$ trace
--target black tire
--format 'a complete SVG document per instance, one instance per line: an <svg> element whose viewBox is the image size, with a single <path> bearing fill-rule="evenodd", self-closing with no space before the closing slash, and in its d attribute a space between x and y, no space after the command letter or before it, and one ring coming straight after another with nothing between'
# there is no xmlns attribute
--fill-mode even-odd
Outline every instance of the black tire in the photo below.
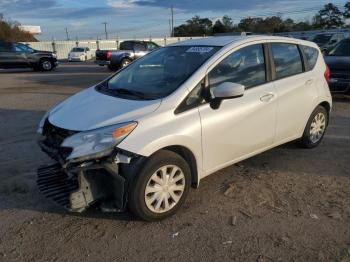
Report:
<svg viewBox="0 0 350 262"><path fill-rule="evenodd" d="M132 62L129 58L123 58L121 61L120 66L121 64L121 68L125 67L126 66Z"/></svg>
<svg viewBox="0 0 350 262"><path fill-rule="evenodd" d="M312 113L310 117L304 130L303 135L299 142L299 145L304 148L313 148L319 145L323 138L328 124L329 118L327 110L323 107L321 106L317 106L315 110ZM318 141L313 140L311 135L310 132L312 123L317 115L318 115L321 114L324 116L325 122L324 130L321 135L317 140Z"/></svg>
<svg viewBox="0 0 350 262"><path fill-rule="evenodd" d="M49 59L43 58L45 59L41 59L39 63L40 69L43 71L50 71L54 69L54 63Z"/></svg>
<svg viewBox="0 0 350 262"><path fill-rule="evenodd" d="M129 198L128 205L129 210L135 215L140 218L147 221L156 221L161 220L174 214L181 206L184 202L189 191L191 183L191 172L189 167L186 161L182 157L175 153L171 151L165 150L161 150L149 158L140 170L139 174L136 174L128 193ZM185 187L181 196L177 204L169 210L162 213L158 213L154 212L147 207L145 197L145 190L148 183L151 177L157 170L166 165L172 165L176 166L180 168L184 175L185 181Z"/></svg>

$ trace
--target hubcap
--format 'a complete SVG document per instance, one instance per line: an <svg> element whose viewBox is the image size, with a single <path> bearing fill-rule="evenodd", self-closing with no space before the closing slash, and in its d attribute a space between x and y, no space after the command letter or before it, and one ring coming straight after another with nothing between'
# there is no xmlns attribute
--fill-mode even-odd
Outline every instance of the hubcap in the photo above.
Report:
<svg viewBox="0 0 350 262"><path fill-rule="evenodd" d="M50 70L51 68L51 62L47 61L44 61L42 64L43 68L46 70Z"/></svg>
<svg viewBox="0 0 350 262"><path fill-rule="evenodd" d="M324 114L323 113L320 113L316 114L311 124L310 129L310 139L312 143L317 143L322 137L322 136L324 133L326 125L326 118Z"/></svg>
<svg viewBox="0 0 350 262"><path fill-rule="evenodd" d="M158 169L150 178L146 186L145 191L145 201L147 208L153 212L158 213L163 213L168 211L172 209L180 200L183 194L185 187L185 177L183 172L178 166L172 165L167 165Z"/></svg>
<svg viewBox="0 0 350 262"><path fill-rule="evenodd" d="M123 67L127 66L129 63L129 61L128 60L124 60L122 64Z"/></svg>

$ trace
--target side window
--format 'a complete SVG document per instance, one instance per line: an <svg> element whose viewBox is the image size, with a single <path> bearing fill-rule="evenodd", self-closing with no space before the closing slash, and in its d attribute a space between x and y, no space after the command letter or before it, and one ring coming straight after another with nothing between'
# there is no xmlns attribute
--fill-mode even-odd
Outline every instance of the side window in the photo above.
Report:
<svg viewBox="0 0 350 262"><path fill-rule="evenodd" d="M306 61L306 66L308 71L312 70L315 66L318 58L319 52L317 49L309 46L301 46L305 55Z"/></svg>
<svg viewBox="0 0 350 262"><path fill-rule="evenodd" d="M155 44L151 42L147 42L147 49L148 51L152 51L156 49L157 49L157 45L155 45Z"/></svg>
<svg viewBox="0 0 350 262"><path fill-rule="evenodd" d="M303 67L301 57L297 45L293 44L281 43L272 43L271 45L272 49L272 53L275 66L276 74L276 78L278 79L298 74L303 72Z"/></svg>
<svg viewBox="0 0 350 262"><path fill-rule="evenodd" d="M204 98L203 97L203 86L204 80L202 80L189 94L178 107L175 111L175 114L181 113L188 110L196 107L205 102Z"/></svg>
<svg viewBox="0 0 350 262"><path fill-rule="evenodd" d="M134 46L134 50L137 51L146 51L146 47L145 44L141 43L135 43Z"/></svg>
<svg viewBox="0 0 350 262"><path fill-rule="evenodd" d="M23 52L25 51L22 45L13 43L12 46L12 52Z"/></svg>
<svg viewBox="0 0 350 262"><path fill-rule="evenodd" d="M229 82L241 84L248 88L260 85L266 82L266 70L264 56L263 45L258 44L246 47L245 47L231 54L217 65L208 75L210 87L211 88L215 87L224 82Z"/></svg>

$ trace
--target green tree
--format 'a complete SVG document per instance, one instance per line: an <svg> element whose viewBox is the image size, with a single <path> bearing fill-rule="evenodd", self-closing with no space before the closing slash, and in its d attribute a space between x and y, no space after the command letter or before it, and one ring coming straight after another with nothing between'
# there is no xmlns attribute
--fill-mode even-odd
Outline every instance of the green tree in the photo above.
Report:
<svg viewBox="0 0 350 262"><path fill-rule="evenodd" d="M186 23L174 28L174 32L175 36L196 36L211 35L212 33L212 22L210 19L206 18L202 18L199 16L195 16L191 19L186 21Z"/></svg>
<svg viewBox="0 0 350 262"><path fill-rule="evenodd" d="M3 14L0 13L0 41L5 41L26 42L31 42L36 41L38 40L33 37L33 35L20 29L19 26L20 24L16 21L6 21L4 18Z"/></svg>
<svg viewBox="0 0 350 262"><path fill-rule="evenodd" d="M213 34L222 33L226 33L227 31L226 32L226 27L224 25L221 21L222 20L218 20L214 23L213 30Z"/></svg>
<svg viewBox="0 0 350 262"><path fill-rule="evenodd" d="M315 27L325 29L338 28L344 25L343 14L339 9L338 7L331 3L325 5L323 9L318 12L314 19L314 25Z"/></svg>
<svg viewBox="0 0 350 262"><path fill-rule="evenodd" d="M230 16L224 15L222 18L222 24L224 25L226 32L228 32L232 31L234 27L233 23L232 18L228 17Z"/></svg>

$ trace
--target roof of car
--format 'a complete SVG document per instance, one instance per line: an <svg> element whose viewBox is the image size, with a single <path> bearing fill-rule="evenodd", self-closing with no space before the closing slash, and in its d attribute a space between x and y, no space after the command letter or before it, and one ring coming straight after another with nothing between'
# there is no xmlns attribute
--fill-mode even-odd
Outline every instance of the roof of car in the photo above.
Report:
<svg viewBox="0 0 350 262"><path fill-rule="evenodd" d="M249 36L219 36L211 37L199 38L182 41L172 44L170 45L173 46L191 46L195 45L204 46L225 46L232 43L244 42L248 40L283 40L288 42L292 39L295 41L297 39L285 37L273 36L255 35L251 35Z"/></svg>

